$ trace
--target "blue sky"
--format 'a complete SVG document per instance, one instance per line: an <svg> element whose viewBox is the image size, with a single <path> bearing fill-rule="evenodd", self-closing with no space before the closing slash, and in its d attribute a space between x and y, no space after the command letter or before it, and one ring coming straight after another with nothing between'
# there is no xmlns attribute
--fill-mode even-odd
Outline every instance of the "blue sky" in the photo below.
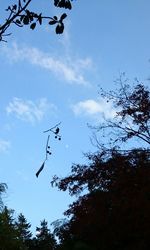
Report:
<svg viewBox="0 0 150 250"><path fill-rule="evenodd" d="M55 35L53 27L45 24L33 31L27 28L20 29L12 28L13 35L8 38L8 44L0 43L0 66L1 80L0 103L0 168L1 182L6 182L9 188L4 201L10 207L15 209L16 213L22 212L32 224L32 229L39 225L40 220L45 219L51 222L62 217L63 212L72 200L67 193L60 192L50 186L50 182L53 175L65 176L70 170L72 163L80 163L85 162L83 152L96 149L90 143L91 132L86 123L94 124L102 121L103 117L109 118L113 117L114 111L110 104L106 104L98 95L98 84L106 90L115 89L115 80L122 72L126 72L127 77L132 81L135 77L149 85L147 80L150 76L150 17L149 13L150 5L149 0L128 0L124 1L116 0L95 1L79 0L73 2L73 9L68 13L68 17L65 21L65 31L63 35ZM62 141L50 140L53 154L47 162L44 170L37 179L35 174L45 157L45 146L47 135L42 132L61 121L61 127ZM33 1L33 9L45 11L51 15L59 14L64 11L55 8L47 1L41 1L37 4ZM1 22L5 15L3 11L7 5L4 0L1 4Z"/></svg>

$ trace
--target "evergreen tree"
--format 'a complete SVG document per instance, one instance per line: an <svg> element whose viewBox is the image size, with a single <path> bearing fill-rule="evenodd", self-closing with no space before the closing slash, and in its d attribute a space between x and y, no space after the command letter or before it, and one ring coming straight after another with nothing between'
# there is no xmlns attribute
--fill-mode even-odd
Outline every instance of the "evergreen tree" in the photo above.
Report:
<svg viewBox="0 0 150 250"><path fill-rule="evenodd" d="M41 221L40 227L37 227L36 229L37 233L36 238L36 249L39 250L54 250L56 246L56 241L53 235L48 228L48 224L46 220L44 219L45 220Z"/></svg>
<svg viewBox="0 0 150 250"><path fill-rule="evenodd" d="M27 222L27 221L23 214L21 212L18 217L18 219L15 223L17 232L18 239L19 239L22 245L22 249L29 249L31 244L31 240L32 234L30 231L31 224Z"/></svg>
<svg viewBox="0 0 150 250"><path fill-rule="evenodd" d="M6 192L7 186L5 183L0 183L0 209L4 208L3 207L2 194Z"/></svg>
<svg viewBox="0 0 150 250"><path fill-rule="evenodd" d="M20 248L20 244L19 240L17 236L17 232L15 227L14 220L13 216L14 212L13 210L9 209L5 206L3 210L0 214L0 249L5 250L19 250Z"/></svg>

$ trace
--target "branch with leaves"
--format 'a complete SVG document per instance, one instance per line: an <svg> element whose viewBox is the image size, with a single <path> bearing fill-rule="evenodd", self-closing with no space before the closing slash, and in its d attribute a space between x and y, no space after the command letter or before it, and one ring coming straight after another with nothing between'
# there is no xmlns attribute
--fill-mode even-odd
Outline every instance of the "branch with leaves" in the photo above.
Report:
<svg viewBox="0 0 150 250"><path fill-rule="evenodd" d="M45 150L45 159L42 164L39 170L37 171L36 175L37 179L39 175L44 168L45 164L45 163L48 159L48 155L49 156L52 154L50 144L49 145L50 139L50 134L53 134L55 139L58 139L60 142L61 138L60 131L59 125L60 127L61 122L60 122L51 128L43 132L44 133L49 133L47 139Z"/></svg>
<svg viewBox="0 0 150 250"><path fill-rule="evenodd" d="M105 92L102 88L100 92L101 96L107 100L107 102L112 102L113 107L116 111L116 115L111 119L107 120L103 123L95 127L92 127L96 133L98 132L106 138L108 134L108 138L110 139L110 144L115 144L121 142L125 142L132 138L136 138L150 145L150 92L148 88L144 84L137 81L133 88L128 84L127 79L124 79L124 73L117 81L120 86L119 90L115 91Z"/></svg>
<svg viewBox="0 0 150 250"><path fill-rule="evenodd" d="M37 13L29 9L30 5L33 0L16 0L16 3L12 5L9 5L6 10L8 12L8 16L5 21L1 24L0 25L0 41L6 42L5 37L6 37L12 34L8 32L8 31L11 25L15 25L20 28L25 26L29 26L31 30L35 29L37 25L42 25L44 20L47 20L49 25L55 25L55 30L56 34L60 34L63 33L64 29L64 24L63 22L67 15L68 14L64 13L58 18L57 16L49 17L51 16L46 16L42 13ZM54 0L54 4L56 7L68 9L70 10L72 8L71 1L69 0Z"/></svg>

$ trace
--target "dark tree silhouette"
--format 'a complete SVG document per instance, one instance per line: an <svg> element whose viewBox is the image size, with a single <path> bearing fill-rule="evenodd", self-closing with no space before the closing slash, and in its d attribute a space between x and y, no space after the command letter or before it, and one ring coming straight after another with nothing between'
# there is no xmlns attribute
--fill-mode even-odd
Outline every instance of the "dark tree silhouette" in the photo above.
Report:
<svg viewBox="0 0 150 250"><path fill-rule="evenodd" d="M134 138L134 140L137 139L144 143L150 145L150 92L148 88L144 84L137 82L133 86L133 87L129 84L125 78L124 73L117 81L120 87L120 88L115 91L105 92L102 88L100 91L101 96L107 100L107 102L112 102L113 106L116 111L116 115L112 118L114 119L107 120L103 123L95 127L91 126L96 132L96 137L95 137L97 145L101 148L102 144L102 137L109 138L109 143L113 145L118 145L122 142L126 142L130 139ZM100 139L98 139L98 131L100 134Z"/></svg>
<svg viewBox="0 0 150 250"><path fill-rule="evenodd" d="M113 145L116 145L116 142L126 142L131 138L137 138L148 146L143 148L138 147L130 150L124 150L117 147L108 148L97 140L99 148L98 152L86 154L89 163L83 165L79 164L74 164L71 169L71 173L64 178L54 177L51 184L55 186L60 190L64 191L68 191L71 196L78 196L77 200L72 203L64 214L69 219L62 224L56 226L54 232L60 240L60 244L58 249L81 249L108 250L112 249L117 250L149 250L149 231L150 217L149 213L150 205L150 151L149 147L150 141L149 131L150 125L150 97L149 90L142 84L138 83L133 90L126 84L122 84L118 92L113 91L108 93L102 92L102 96L108 98L108 101L112 100L116 108L120 108L117 110L116 117L113 121L106 121L106 123L98 126L98 131L103 133L103 130L108 130L108 134L113 133L112 140Z"/></svg>
<svg viewBox="0 0 150 250"><path fill-rule="evenodd" d="M56 247L56 241L53 235L48 228L48 224L46 220L42 220L44 221L41 221L40 227L37 227L36 230L37 233L35 243L36 241L36 249L39 250L54 250Z"/></svg>
<svg viewBox="0 0 150 250"><path fill-rule="evenodd" d="M0 211L3 207L2 194L4 194L6 192L7 188L7 184L5 183L0 183Z"/></svg>
<svg viewBox="0 0 150 250"><path fill-rule="evenodd" d="M14 215L14 211L11 209L6 208L8 207L4 207L3 211L0 214L0 249L5 250L19 250L21 245L20 242L20 241L17 236L17 231L15 227L13 213Z"/></svg>
<svg viewBox="0 0 150 250"><path fill-rule="evenodd" d="M29 26L31 30L35 29L37 25L42 25L45 19L46 20L47 20L49 25L55 25L55 30L56 34L60 34L63 33L64 28L64 24L63 22L67 15L68 14L64 13L58 18L57 16L52 16L54 17L47 16L40 12L41 13L34 12L30 7L33 0L15 0L15 3L7 7L6 11L8 12L7 18L1 23L0 28L0 41L6 41L6 37L12 34L9 32L8 34L8 31L11 25L14 25L21 28L25 26ZM71 1L69 0L54 0L54 4L56 7L68 9L70 10L72 7Z"/></svg>
<svg viewBox="0 0 150 250"><path fill-rule="evenodd" d="M95 250L120 249L132 250L137 249L149 249L149 229L150 217L149 213L150 205L150 197L149 193L150 187L150 151L136 149L124 154L115 151L103 154L99 153L91 155L87 155L90 163L86 165L74 165L72 168L72 173L65 178L58 181L57 184L58 188L63 191L68 190L71 195L81 195L69 208L64 214L69 217L68 221L61 226L54 229L61 242L62 249L76 249L75 247L79 242ZM87 195L82 193L86 191Z"/></svg>
<svg viewBox="0 0 150 250"><path fill-rule="evenodd" d="M18 216L17 220L15 222L16 232L17 230L17 236L20 241L21 245L22 245L22 249L30 249L31 243L32 234L30 230L31 224L27 222L27 221L25 217L21 212Z"/></svg>

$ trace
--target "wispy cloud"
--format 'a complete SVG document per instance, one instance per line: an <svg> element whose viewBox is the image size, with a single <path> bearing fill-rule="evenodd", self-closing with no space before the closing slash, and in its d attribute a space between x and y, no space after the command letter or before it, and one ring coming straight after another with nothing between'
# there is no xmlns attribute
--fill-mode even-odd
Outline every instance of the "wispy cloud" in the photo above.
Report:
<svg viewBox="0 0 150 250"><path fill-rule="evenodd" d="M10 102L6 108L7 115L8 114L14 114L17 118L31 123L35 123L36 121L40 122L48 111L55 112L56 112L57 109L55 105L48 102L46 98L42 98L38 101L36 103L30 100L24 100L20 98L14 97L12 101Z"/></svg>
<svg viewBox="0 0 150 250"><path fill-rule="evenodd" d="M10 146L10 141L6 140L0 139L0 153L7 152L9 150Z"/></svg>
<svg viewBox="0 0 150 250"><path fill-rule="evenodd" d="M113 118L115 116L116 112L113 107L111 102L108 102L104 99L103 98L96 100L90 99L83 101L81 101L71 106L73 111L76 116L85 115L83 116L88 116L97 120L100 120L104 118L109 119Z"/></svg>
<svg viewBox="0 0 150 250"><path fill-rule="evenodd" d="M47 53L45 53L37 48L31 47L19 47L15 42L11 47L5 46L1 49L1 52L5 54L9 60L13 62L22 61L26 60L28 62L34 65L36 65L49 71L53 73L57 77L65 79L66 82L71 83L79 84L83 85L87 85L88 83L84 76L85 72L91 68L92 62L93 61L89 58L81 59L80 58L76 59L70 58L69 56L65 56L60 58L59 56L52 56Z"/></svg>

